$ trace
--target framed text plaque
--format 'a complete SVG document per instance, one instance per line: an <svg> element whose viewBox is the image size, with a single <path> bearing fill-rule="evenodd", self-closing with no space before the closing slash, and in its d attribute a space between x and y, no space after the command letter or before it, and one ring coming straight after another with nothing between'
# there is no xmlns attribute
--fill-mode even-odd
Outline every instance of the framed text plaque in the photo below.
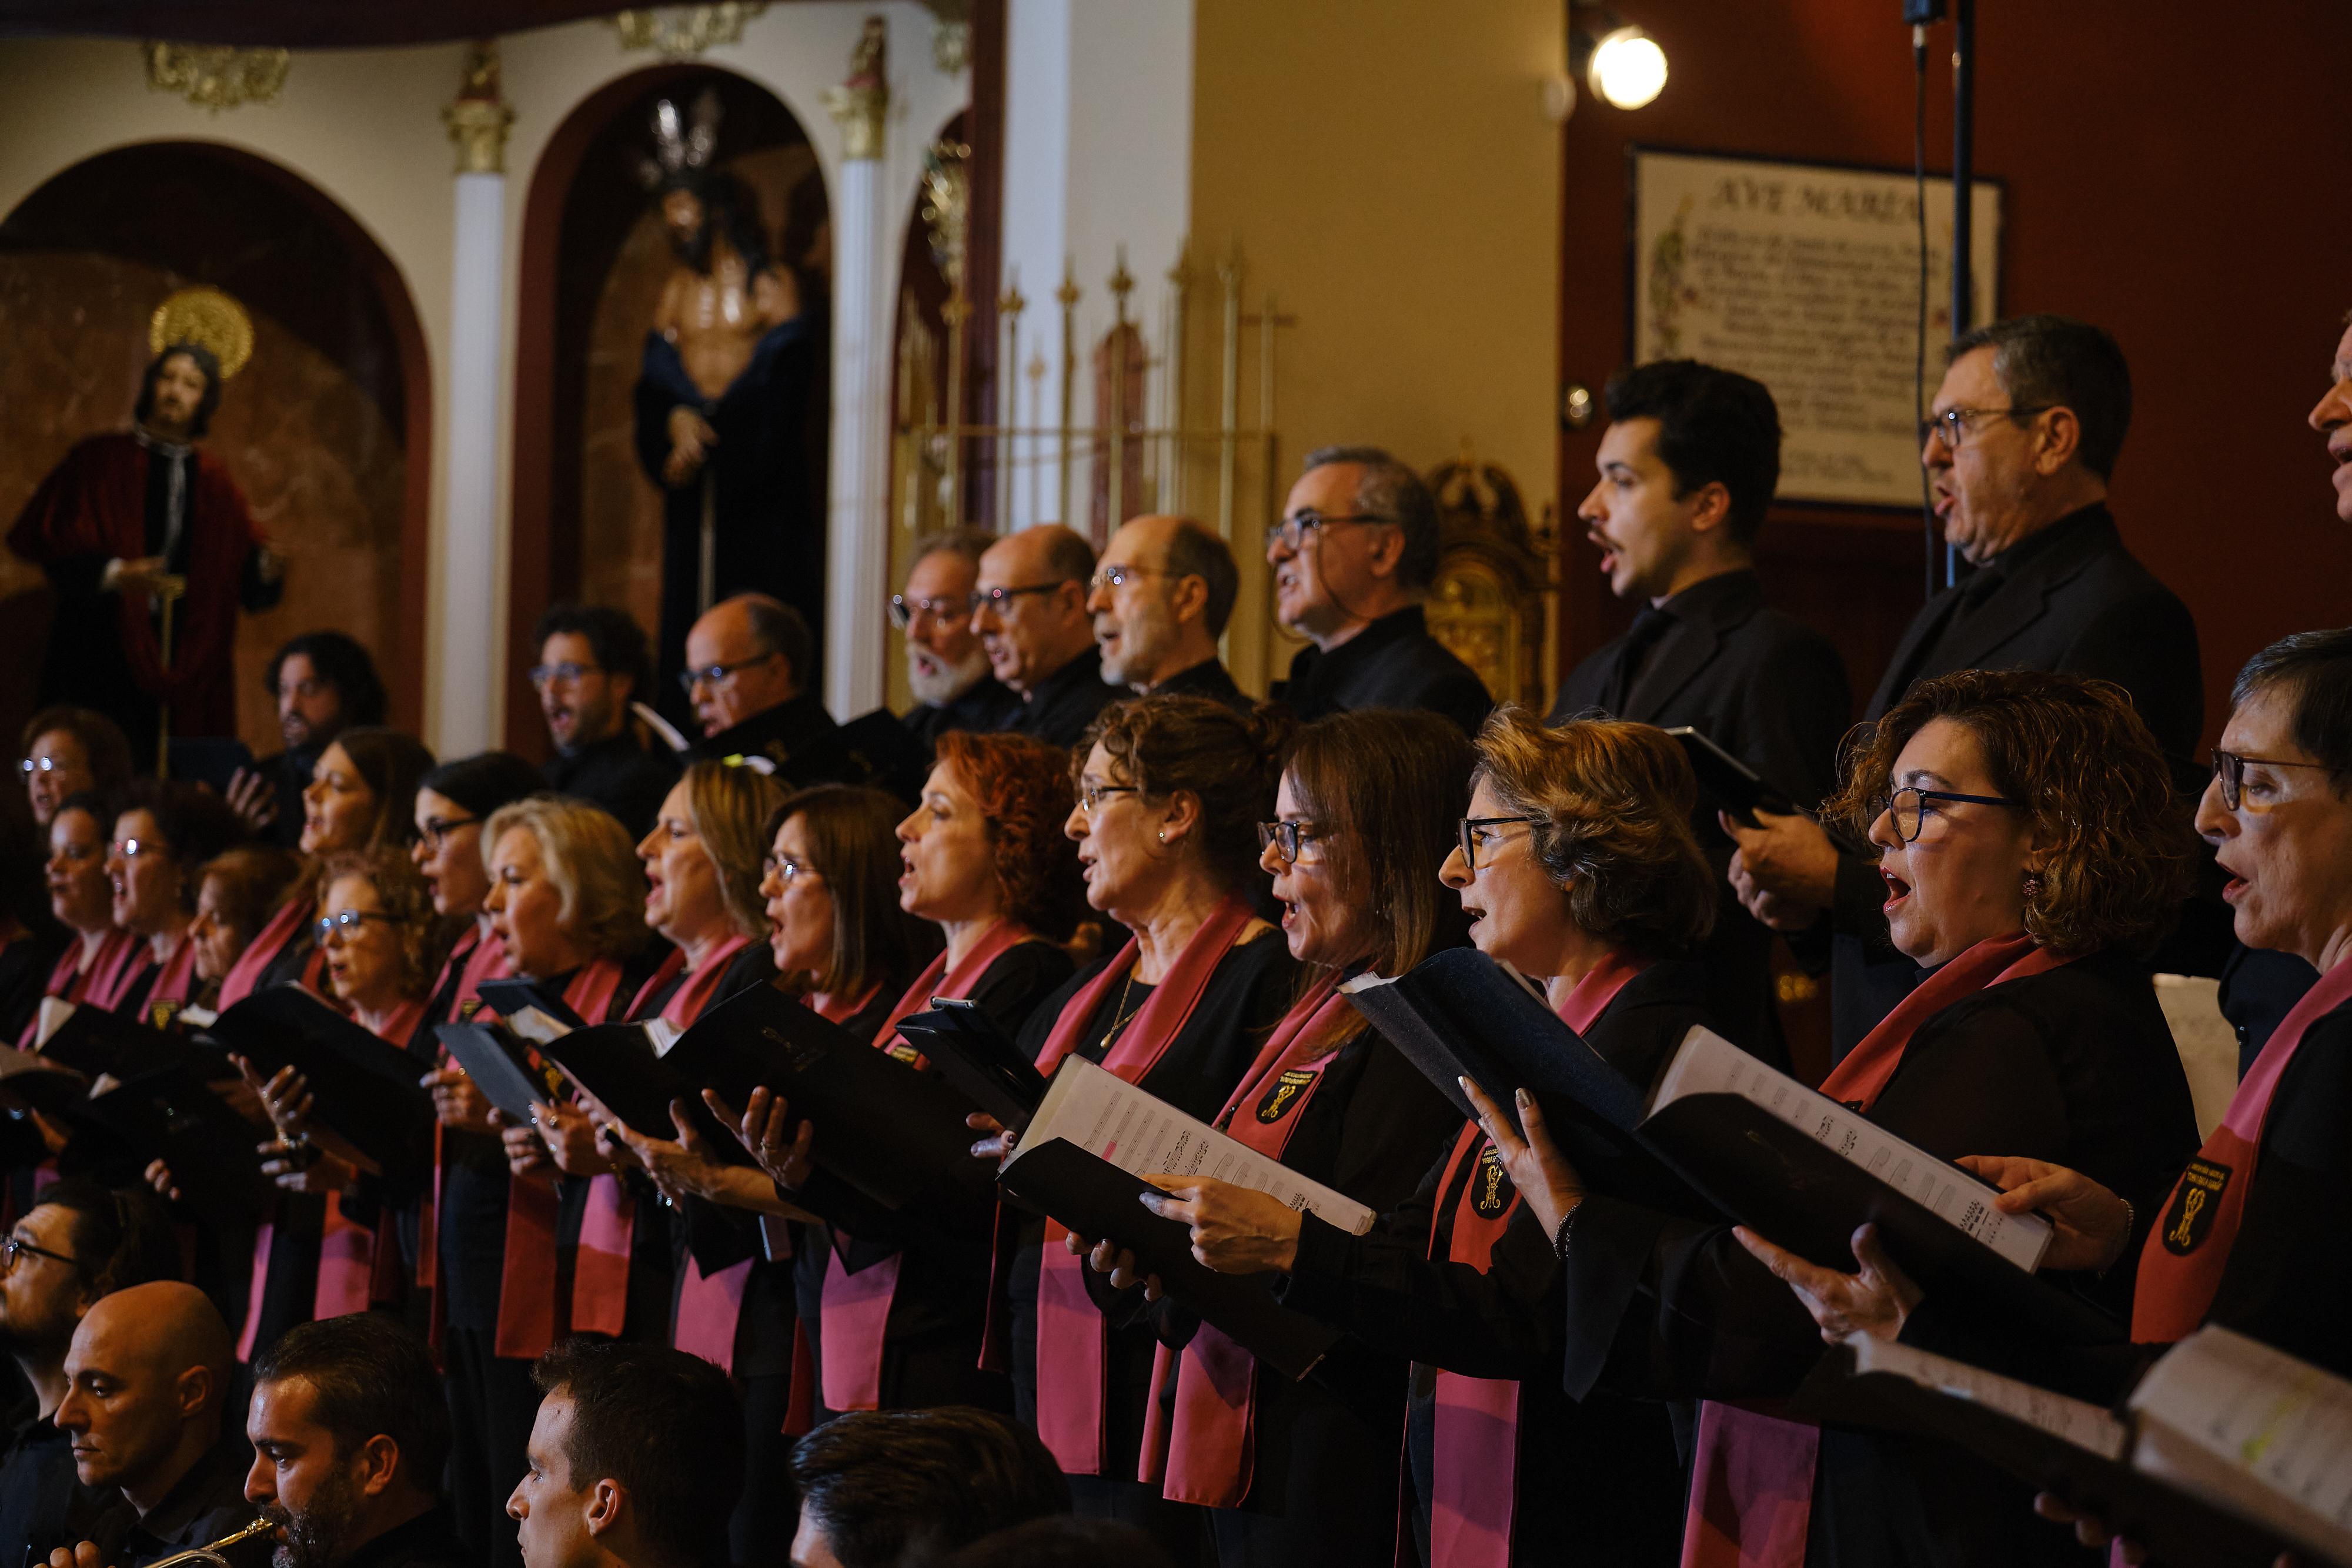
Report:
<svg viewBox="0 0 2352 1568"><path fill-rule="evenodd" d="M1633 361L1689 357L1752 374L1773 392L1783 427L1781 499L1916 509L1921 498L1916 376L1922 286L1917 190L1910 172L1765 160L1639 147L1631 148L1632 243L1629 274ZM1930 177L1926 185L1927 345L1924 396L1931 398L1943 371L1941 346L1950 334L1952 181ZM2001 191L1998 181L1974 181L1971 243L1975 321L1997 316Z"/></svg>

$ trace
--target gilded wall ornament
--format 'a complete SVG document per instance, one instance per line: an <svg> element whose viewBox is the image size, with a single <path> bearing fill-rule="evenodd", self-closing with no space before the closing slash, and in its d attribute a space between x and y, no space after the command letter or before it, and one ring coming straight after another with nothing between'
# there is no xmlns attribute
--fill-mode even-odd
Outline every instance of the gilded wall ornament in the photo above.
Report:
<svg viewBox="0 0 2352 1568"><path fill-rule="evenodd" d="M283 87L290 67L290 51L282 47L241 47L150 40L142 45L150 89L180 93L191 103L215 112L249 102L273 102Z"/></svg>
<svg viewBox="0 0 2352 1568"><path fill-rule="evenodd" d="M503 173L504 147L515 113L502 99L499 50L495 40L485 40L470 46L461 74L460 91L455 100L444 108L442 116L456 151L457 173Z"/></svg>
<svg viewBox="0 0 2352 1568"><path fill-rule="evenodd" d="M720 3L623 10L612 18L624 50L652 50L673 61L698 57L711 47L740 44L745 25L767 10L765 0L724 0Z"/></svg>
<svg viewBox="0 0 2352 1568"><path fill-rule="evenodd" d="M969 216L969 178L967 163L971 150L965 143L940 141L925 149L922 180L923 199L920 213L928 229L930 247L936 264L952 288L961 293L964 282Z"/></svg>
<svg viewBox="0 0 2352 1568"><path fill-rule="evenodd" d="M876 16L867 17L851 57L849 77L839 86L828 90L824 100L828 111L843 132L845 159L879 159L883 154L884 132L889 97L887 77L887 26L885 18Z"/></svg>

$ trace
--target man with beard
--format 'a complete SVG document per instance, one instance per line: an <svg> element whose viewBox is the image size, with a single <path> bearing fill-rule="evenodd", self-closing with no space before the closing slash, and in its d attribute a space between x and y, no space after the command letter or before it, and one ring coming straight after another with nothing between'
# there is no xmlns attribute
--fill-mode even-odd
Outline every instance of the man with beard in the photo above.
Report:
<svg viewBox="0 0 2352 1568"><path fill-rule="evenodd" d="M36 1206L13 1226L0 1254L0 1342L24 1378L26 1393L0 1423L0 1563L42 1562L54 1548L82 1539L105 1500L79 1486L71 1437L52 1420L68 1389L65 1361L77 1326L93 1305L114 1291L176 1275L178 1260L169 1221L152 1194L142 1188L110 1189L87 1179L67 1178L44 1188Z"/></svg>
<svg viewBox="0 0 2352 1568"><path fill-rule="evenodd" d="M245 1443L224 1421L235 1365L234 1342L217 1310L198 1289L175 1281L156 1281L113 1292L89 1308L74 1334L63 1365L68 1385L53 1419L70 1437L78 1476L83 1487L113 1495L78 1545L51 1552L49 1568L136 1568L167 1555L225 1538L253 1521L253 1510L244 1501ZM267 1550L257 1540L231 1550L234 1568L258 1568Z"/></svg>
<svg viewBox="0 0 2352 1568"><path fill-rule="evenodd" d="M988 655L971 628L970 602L982 554L994 542L994 536L975 528L961 528L918 540L916 560L902 592L891 599L890 620L905 633L908 679L918 704L900 717L907 729L929 752L942 734L953 730L991 731L1002 728L1018 706L1018 699L992 675Z"/></svg>
<svg viewBox="0 0 2352 1568"><path fill-rule="evenodd" d="M824 622L824 538L811 457L812 393L822 341L790 267L772 263L754 201L738 182L710 167L719 116L716 95L707 91L695 106L690 130L667 99L654 112L656 153L644 170L656 191L677 263L664 287L646 344L635 395L636 450L643 468L663 496L665 523L659 658L665 697L684 664L687 630L726 590L766 592L793 603L814 628Z"/></svg>
<svg viewBox="0 0 2352 1568"><path fill-rule="evenodd" d="M224 368L211 347L182 340L163 348L145 371L131 432L94 435L77 444L37 489L7 538L12 551L44 569L55 596L55 612L40 676L39 702L91 707L115 720L128 736L139 770L154 768L163 704L174 737L231 737L236 733L233 656L238 611L266 611L282 597L282 560L268 549L227 468L196 446L220 401ZM168 580L178 586L166 641L163 590Z"/></svg>
<svg viewBox="0 0 2352 1568"><path fill-rule="evenodd" d="M450 1422L440 1379L425 1340L383 1313L362 1312L304 1323L287 1332L254 1365L255 1385L246 1427L255 1453L244 1496L278 1528L271 1568L453 1568L463 1560L437 1493L450 1443Z"/></svg>
<svg viewBox="0 0 2352 1568"><path fill-rule="evenodd" d="M650 661L644 632L628 614L614 608L574 604L553 607L541 617L536 632L541 662L530 672L556 753L542 768L549 789L592 801L622 821L635 840L645 837L678 771L674 759L646 746L632 717L631 705L651 688Z"/></svg>
<svg viewBox="0 0 2352 1568"><path fill-rule="evenodd" d="M1114 534L1091 580L1087 603L1106 684L1128 686L1139 695L1190 695L1206 696L1246 712L1253 705L1218 659L1217 645L1238 596L1238 568L1223 539L1192 518L1153 514L1131 518Z"/></svg>
<svg viewBox="0 0 2352 1568"><path fill-rule="evenodd" d="M323 630L299 634L282 646L271 661L263 685L276 705L284 750L238 772L230 784L227 800L257 831L289 851L297 847L303 824L302 799L320 755L346 729L383 724L387 695L367 650L343 632Z"/></svg>

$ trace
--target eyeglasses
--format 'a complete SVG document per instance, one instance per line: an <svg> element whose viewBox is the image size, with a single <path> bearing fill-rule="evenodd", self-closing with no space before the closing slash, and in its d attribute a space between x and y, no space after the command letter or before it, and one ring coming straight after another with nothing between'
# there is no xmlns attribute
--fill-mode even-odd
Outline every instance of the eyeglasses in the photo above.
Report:
<svg viewBox="0 0 2352 1568"><path fill-rule="evenodd" d="M79 1260L71 1256L43 1248L13 1235L0 1240L0 1259L5 1259L5 1267L11 1270L25 1254L28 1254L62 1262L69 1266L79 1268Z"/></svg>
<svg viewBox="0 0 2352 1568"><path fill-rule="evenodd" d="M948 621L965 619L971 613L971 606L967 601L946 598L911 600L903 594L894 594L888 601L888 616L893 625L903 631L910 629L918 620Z"/></svg>
<svg viewBox="0 0 2352 1568"><path fill-rule="evenodd" d="M1098 569L1088 580L1089 594L1109 589L1124 587L1130 579L1142 576L1167 576L1175 574L1165 569L1122 563Z"/></svg>
<svg viewBox="0 0 2352 1568"><path fill-rule="evenodd" d="M126 860L137 859L147 854L167 852L167 847L161 840L130 838L117 841L111 846L111 853Z"/></svg>
<svg viewBox="0 0 2352 1568"><path fill-rule="evenodd" d="M816 878L822 874L817 869L790 857L772 854L764 856L761 863L763 878L780 876L787 886L803 878Z"/></svg>
<svg viewBox="0 0 2352 1568"><path fill-rule="evenodd" d="M574 685L588 675L604 673L602 666L566 661L553 664L533 665L527 674L534 688L544 689L553 684Z"/></svg>
<svg viewBox="0 0 2352 1568"><path fill-rule="evenodd" d="M1898 836L1906 844L1916 841L1930 812L1929 801L1978 804L2023 810L2024 802L2008 798L1904 788L1878 800L1878 812L1888 815Z"/></svg>
<svg viewBox="0 0 2352 1568"><path fill-rule="evenodd" d="M1499 817L1461 819L1459 822L1459 846L1464 858L1465 868L1475 873L1479 867L1476 848L1486 841L1486 830L1510 824L1533 824L1542 820L1532 816L1503 816Z"/></svg>
<svg viewBox="0 0 2352 1568"><path fill-rule="evenodd" d="M1298 863L1303 845L1316 841L1323 836L1322 830L1311 822L1293 821L1257 823L1257 841L1262 853L1270 845L1276 848L1281 859L1287 863Z"/></svg>
<svg viewBox="0 0 2352 1568"><path fill-rule="evenodd" d="M2032 417L2058 404L2016 406L2006 409L1955 408L1944 411L1921 423L1919 428L1920 444L1924 446L1929 440L1940 437L1947 448L1957 453L1961 448L1969 421L2001 416L2021 420Z"/></svg>
<svg viewBox="0 0 2352 1568"><path fill-rule="evenodd" d="M75 770L72 765L51 757L44 756L37 758L29 758L21 759L19 765L21 772L28 779L37 773L45 774Z"/></svg>
<svg viewBox="0 0 2352 1568"><path fill-rule="evenodd" d="M1396 519L1373 514L1327 515L1302 509L1268 527L1265 536L1265 547L1271 550L1278 542L1294 552L1301 549L1309 536L1318 536L1330 526L1348 523L1393 523Z"/></svg>
<svg viewBox="0 0 2352 1568"><path fill-rule="evenodd" d="M462 827L478 825L481 820L473 816L455 819L428 819L419 826L419 836L430 852L438 853L444 847L450 834Z"/></svg>
<svg viewBox="0 0 2352 1568"><path fill-rule="evenodd" d="M2234 812L2240 810L2243 790L2244 770L2249 766L2315 768L2333 772L2326 764L2246 757L2217 749L2213 753L2213 776L2220 785L2223 803L2226 809Z"/></svg>
<svg viewBox="0 0 2352 1568"><path fill-rule="evenodd" d="M1082 783L1078 792L1080 805L1089 819L1108 797L1120 794L1141 793L1139 787Z"/></svg>
<svg viewBox="0 0 2352 1568"><path fill-rule="evenodd" d="M1000 615L1006 612L1010 601L1021 595L1052 592L1076 579L1063 579L1051 581L1016 587L994 587L975 591L967 597L968 612L975 615L984 607Z"/></svg>
<svg viewBox="0 0 2352 1568"><path fill-rule="evenodd" d="M696 685L705 684L716 685L730 680L738 672L763 663L780 655L771 651L731 664L719 664L680 671L677 676L681 688L690 694Z"/></svg>
<svg viewBox="0 0 2352 1568"><path fill-rule="evenodd" d="M313 924L315 940L322 946L337 930L354 937L366 922L373 921L396 925L395 917L384 912L345 910L336 914L320 916Z"/></svg>

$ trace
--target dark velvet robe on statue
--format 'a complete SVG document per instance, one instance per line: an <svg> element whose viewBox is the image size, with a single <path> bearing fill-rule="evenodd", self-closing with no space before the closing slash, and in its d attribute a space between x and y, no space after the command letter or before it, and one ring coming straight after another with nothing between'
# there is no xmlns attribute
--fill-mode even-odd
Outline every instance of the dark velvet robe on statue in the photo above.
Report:
<svg viewBox="0 0 2352 1568"><path fill-rule="evenodd" d="M71 703L104 713L122 727L142 768L152 764L159 727L158 704L168 701L171 732L179 737L230 737L236 733L233 655L238 610L263 610L277 602L282 586L261 578L259 548L266 543L226 466L203 451L151 444L132 433L90 436L74 446L37 491L7 537L12 551L44 569L58 601L39 686L41 704ZM184 524L168 549L169 570L186 578L187 592L173 605L173 645L167 655L150 596L101 591L106 562L167 554L163 522L172 453L183 452Z"/></svg>
<svg viewBox="0 0 2352 1568"><path fill-rule="evenodd" d="M684 669L684 637L698 614L701 531L706 484L710 485L716 528L714 601L744 591L766 592L799 609L823 649L824 559L821 450L809 440L812 401L822 396L824 320L806 310L761 337L747 367L716 401L708 400L689 377L675 347L658 333L648 333L635 393L635 444L642 467L663 497L665 516L661 621L658 636L660 703L667 710L684 711L676 676ZM698 409L719 435L703 470L683 487L671 488L662 476L671 449L668 418L681 404ZM796 672L804 688L816 689L816 671Z"/></svg>

